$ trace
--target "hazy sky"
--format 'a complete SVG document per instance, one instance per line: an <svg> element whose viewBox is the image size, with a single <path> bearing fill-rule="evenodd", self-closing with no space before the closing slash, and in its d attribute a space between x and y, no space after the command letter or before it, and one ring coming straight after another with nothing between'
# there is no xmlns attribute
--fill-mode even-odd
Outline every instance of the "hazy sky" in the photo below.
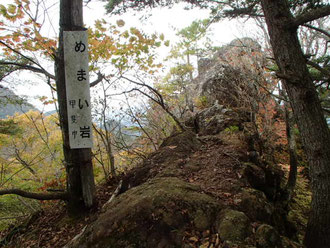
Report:
<svg viewBox="0 0 330 248"><path fill-rule="evenodd" d="M147 19L142 21L138 18L142 15L129 13L119 16L110 17L105 14L104 3L99 1L93 1L84 7L84 21L87 26L93 26L95 20L102 18L114 22L118 19L123 19L127 26L135 26L150 34L155 32L164 33L166 39L169 39L173 45L177 40L174 28L177 30L181 29L187 26L193 21L197 19L203 19L208 17L208 10L193 9L188 11L183 9L184 4L179 4L170 9L165 8L161 9L159 8L155 9L150 12L152 15ZM215 46L219 46L227 43L235 38L249 36L254 31L250 29L251 25L247 25L242 22L233 20L231 21L225 21L212 25L211 28L213 32L212 40ZM29 78L29 85L25 82L15 88L18 94L24 94L31 97L31 102L40 109L42 108L41 102L32 98L34 97L43 95L50 96L50 91L48 87L43 81L43 77L33 77L27 72L21 73L20 78ZM46 6L51 6L47 12L43 31L43 35L56 37L58 32L59 12L59 8L58 1L52 0L44 0ZM160 57L164 57L168 51L168 49L162 49L158 51ZM1 0L1 4L7 4L13 2L9 0ZM45 111L53 109L53 106L47 106Z"/></svg>

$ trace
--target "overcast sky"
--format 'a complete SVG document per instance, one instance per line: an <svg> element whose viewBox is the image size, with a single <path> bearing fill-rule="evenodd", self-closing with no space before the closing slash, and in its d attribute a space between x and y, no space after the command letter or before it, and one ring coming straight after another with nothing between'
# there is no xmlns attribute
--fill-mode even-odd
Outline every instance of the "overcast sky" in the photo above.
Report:
<svg viewBox="0 0 330 248"><path fill-rule="evenodd" d="M142 21L140 20L141 14L128 13L121 16L116 16L110 17L105 14L104 2L98 1L92 1L88 5L84 7L84 21L87 26L91 27L97 19L103 18L114 23L118 19L123 19L128 27L134 26L150 34L155 32L164 33L166 39L170 40L173 45L177 40L175 33L179 30L191 24L194 20L207 18L209 11L200 9L184 10L184 4L178 4L170 9L164 8L160 9L160 8L155 9L150 12L152 15L147 19ZM220 46L227 43L236 38L250 36L254 31L252 26L243 22L239 22L235 20L225 21L219 23L213 24L211 28L213 32L212 40L215 46ZM43 95L50 96L50 91L41 77L31 77L26 71L21 78L29 78L31 84L24 83L16 88L16 92L19 94L24 94L32 97L31 102L40 109L42 106L38 100L33 99L33 97ZM43 30L43 35L55 37L58 33L59 13L59 8L58 1L52 0L45 0L46 6L52 6L47 13ZM164 49L159 51L159 56L163 58L168 50ZM7 4L13 2L10 0L1 0L1 4ZM47 111L54 108L51 106L47 106L45 110Z"/></svg>

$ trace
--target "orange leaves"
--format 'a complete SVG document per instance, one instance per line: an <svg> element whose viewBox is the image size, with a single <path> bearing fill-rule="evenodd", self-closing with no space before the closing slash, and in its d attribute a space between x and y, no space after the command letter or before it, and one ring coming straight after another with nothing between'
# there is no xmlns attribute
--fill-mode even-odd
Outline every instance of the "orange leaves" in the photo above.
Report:
<svg viewBox="0 0 330 248"><path fill-rule="evenodd" d="M14 15L16 12L16 6L12 4L9 4L8 8L7 9L8 13Z"/></svg>
<svg viewBox="0 0 330 248"><path fill-rule="evenodd" d="M168 41L164 41L165 38L163 34L159 37L155 34L149 36L138 29L134 27L127 29L123 29L126 23L122 20L118 20L115 25L108 24L104 19L95 22L95 26L94 29L89 29L89 46L90 58L95 66L93 67L97 69L96 63L100 62L105 63L109 63L113 66L121 71L136 67L151 74L161 67L159 64L155 64L154 60L155 58L155 54L154 49L160 46L164 43L169 44Z"/></svg>
<svg viewBox="0 0 330 248"><path fill-rule="evenodd" d="M39 52L48 58L52 58L52 55L57 45L57 40L42 36L40 33L42 26L36 19L33 19L34 13L30 11L30 0L14 0L12 4L4 5L0 5L0 29L5 31L0 35L0 40L4 42L8 46L4 46L3 51L5 56L9 56L15 51L22 51Z"/></svg>
<svg viewBox="0 0 330 248"><path fill-rule="evenodd" d="M39 96L39 101L41 101L43 105L47 105L56 103L57 100L55 99L50 99L46 96L41 96L40 98Z"/></svg>

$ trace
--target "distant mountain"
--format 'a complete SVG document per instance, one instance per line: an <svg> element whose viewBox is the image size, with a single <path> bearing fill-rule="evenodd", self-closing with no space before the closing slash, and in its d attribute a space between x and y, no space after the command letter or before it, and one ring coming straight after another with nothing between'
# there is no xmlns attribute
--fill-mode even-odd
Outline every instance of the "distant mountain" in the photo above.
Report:
<svg viewBox="0 0 330 248"><path fill-rule="evenodd" d="M12 116L16 113L22 113L27 112L30 110L39 110L33 106L33 105L29 103L24 99L15 94L13 91L7 88L0 85L0 119L8 118L6 117L8 116Z"/></svg>
<svg viewBox="0 0 330 248"><path fill-rule="evenodd" d="M44 116L50 116L57 113L57 111L55 110L50 110L52 111L48 111L44 113Z"/></svg>

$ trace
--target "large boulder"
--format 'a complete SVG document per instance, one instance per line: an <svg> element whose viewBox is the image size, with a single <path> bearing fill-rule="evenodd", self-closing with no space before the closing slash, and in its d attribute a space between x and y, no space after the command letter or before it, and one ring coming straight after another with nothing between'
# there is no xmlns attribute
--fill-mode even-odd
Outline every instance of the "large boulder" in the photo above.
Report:
<svg viewBox="0 0 330 248"><path fill-rule="evenodd" d="M246 79L240 70L233 67L225 63L218 62L214 66L209 69L208 73L199 79L200 83L198 86L198 91L200 95L206 99L208 103L213 103L217 101L221 104L232 107L239 107L242 100L241 97L241 93L242 87L246 88Z"/></svg>
<svg viewBox="0 0 330 248"><path fill-rule="evenodd" d="M261 224L263 225L259 226L256 232L256 238L257 248L282 248L283 246L281 240L281 238L279 234L274 227L271 226L266 224Z"/></svg>
<svg viewBox="0 0 330 248"><path fill-rule="evenodd" d="M207 100L208 103L212 104L217 101L221 104L232 107L241 107L251 103L251 96L257 95L257 90L255 84L255 78L259 71L250 68L255 68L255 63L261 63L264 58L261 52L260 46L257 42L250 38L243 38L234 40L229 45L221 47L212 58L203 58L198 61L198 77L194 79L195 90L198 94L194 94L200 96ZM235 61L235 63L228 63L228 61ZM250 56L252 52L254 55Z"/></svg>
<svg viewBox="0 0 330 248"><path fill-rule="evenodd" d="M244 163L243 165L242 174L243 176L253 188L261 190L265 188L266 184L266 174L264 170L255 164L251 163Z"/></svg>
<svg viewBox="0 0 330 248"><path fill-rule="evenodd" d="M264 193L261 191L255 189L249 188L245 188L247 189L243 189L241 193L237 194L234 201L236 202L238 209L245 212L246 214L250 219L260 221L266 223L272 223L272 220L274 211L274 207L267 199Z"/></svg>
<svg viewBox="0 0 330 248"><path fill-rule="evenodd" d="M155 178L122 194L114 201L108 205L104 213L77 238L66 246L72 248L76 247L83 248L91 247L95 248L108 247L171 247L180 247L185 230L192 226L198 230L205 230L211 228L218 212L221 208L218 204L215 199L201 192L199 187L185 182L177 178L171 177Z"/></svg>
<svg viewBox="0 0 330 248"><path fill-rule="evenodd" d="M227 210L223 210L220 214L218 230L221 239L225 241L243 241L252 233L251 231L251 227L250 225L251 223L248 217L242 212L230 209L225 209Z"/></svg>
<svg viewBox="0 0 330 248"><path fill-rule="evenodd" d="M172 134L170 137L166 138L160 146L160 148L169 147L170 147L172 151L176 152L187 153L194 151L200 148L201 144L201 142L197 139L196 134L190 131L186 131L184 132L180 132Z"/></svg>

